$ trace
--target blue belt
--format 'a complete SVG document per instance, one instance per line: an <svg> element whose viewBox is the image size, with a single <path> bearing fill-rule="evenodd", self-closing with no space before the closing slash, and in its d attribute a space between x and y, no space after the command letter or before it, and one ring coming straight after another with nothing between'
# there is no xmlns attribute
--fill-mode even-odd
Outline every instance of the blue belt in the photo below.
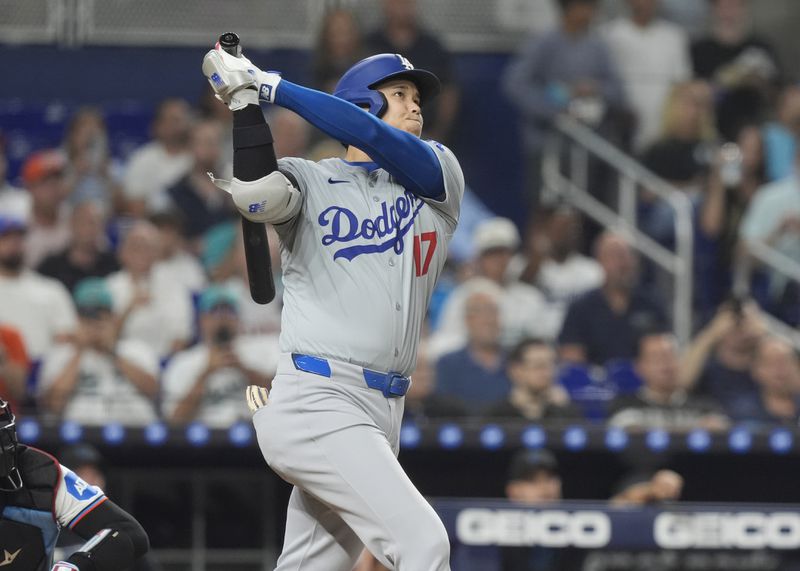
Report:
<svg viewBox="0 0 800 571"><path fill-rule="evenodd" d="M410 379L397 373L385 373L363 368L363 375L367 386L372 389L380 391L387 398L404 397L410 385ZM292 359L296 369L330 378L332 375L330 365L326 359L302 354L292 353Z"/></svg>

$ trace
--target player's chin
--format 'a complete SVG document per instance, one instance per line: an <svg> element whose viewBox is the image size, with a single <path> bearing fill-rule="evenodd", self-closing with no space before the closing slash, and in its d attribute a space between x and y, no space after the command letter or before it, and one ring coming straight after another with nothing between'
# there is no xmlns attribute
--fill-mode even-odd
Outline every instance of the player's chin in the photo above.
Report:
<svg viewBox="0 0 800 571"><path fill-rule="evenodd" d="M421 136L422 129L422 125L420 122L413 120L406 120L403 130L417 137Z"/></svg>

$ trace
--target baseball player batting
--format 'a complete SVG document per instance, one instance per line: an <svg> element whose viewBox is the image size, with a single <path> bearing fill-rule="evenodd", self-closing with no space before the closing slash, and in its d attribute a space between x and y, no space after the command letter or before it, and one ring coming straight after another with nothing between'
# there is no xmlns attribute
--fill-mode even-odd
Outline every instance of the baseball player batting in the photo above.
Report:
<svg viewBox="0 0 800 571"><path fill-rule="evenodd" d="M273 223L279 236L285 289L280 344L282 354L269 396L261 387L247 388L259 445L269 467L294 486L288 508L285 539L277 567L278 571L351 571L364 546L389 568L404 571L449 571L449 542L444 526L397 461L404 397L410 385L420 331L436 280L445 262L447 246L457 224L464 185L461 167L451 151L439 143L420 140L423 124L421 106L439 92L439 79L396 54L379 54L358 62L341 77L333 96L283 80L278 73L261 71L244 57L235 57L217 48L206 53L202 69L219 98L234 111L234 153L272 145L259 102L286 107L347 147L346 158L313 162L299 158L281 159L278 172L243 183L235 172L229 189L239 210L252 221Z"/></svg>

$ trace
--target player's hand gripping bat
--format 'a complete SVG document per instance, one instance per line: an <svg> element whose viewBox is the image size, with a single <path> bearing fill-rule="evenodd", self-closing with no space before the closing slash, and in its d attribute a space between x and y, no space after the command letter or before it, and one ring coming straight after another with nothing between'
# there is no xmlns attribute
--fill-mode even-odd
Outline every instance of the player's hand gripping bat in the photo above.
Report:
<svg viewBox="0 0 800 571"><path fill-rule="evenodd" d="M271 259L265 224L254 222L242 217L241 221L249 285L252 299L260 304L266 304L274 299L276 291L271 266ZM236 57L241 57L240 39L237 34L230 32L222 34L219 38L219 44L221 49ZM277 161L271 146L264 152L263 161L263 172L260 176L265 176L274 171L278 170ZM234 158L234 176L237 176L236 162Z"/></svg>

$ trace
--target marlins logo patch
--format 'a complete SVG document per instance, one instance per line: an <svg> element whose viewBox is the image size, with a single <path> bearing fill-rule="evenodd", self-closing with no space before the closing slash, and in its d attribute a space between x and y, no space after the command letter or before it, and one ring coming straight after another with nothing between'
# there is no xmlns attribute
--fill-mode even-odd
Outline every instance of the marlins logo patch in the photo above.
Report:
<svg viewBox="0 0 800 571"><path fill-rule="evenodd" d="M21 548L14 552L15 553L11 553L7 550L4 550L4 559L0 563L0 567L4 566L9 565L14 562L14 561L22 549Z"/></svg>

